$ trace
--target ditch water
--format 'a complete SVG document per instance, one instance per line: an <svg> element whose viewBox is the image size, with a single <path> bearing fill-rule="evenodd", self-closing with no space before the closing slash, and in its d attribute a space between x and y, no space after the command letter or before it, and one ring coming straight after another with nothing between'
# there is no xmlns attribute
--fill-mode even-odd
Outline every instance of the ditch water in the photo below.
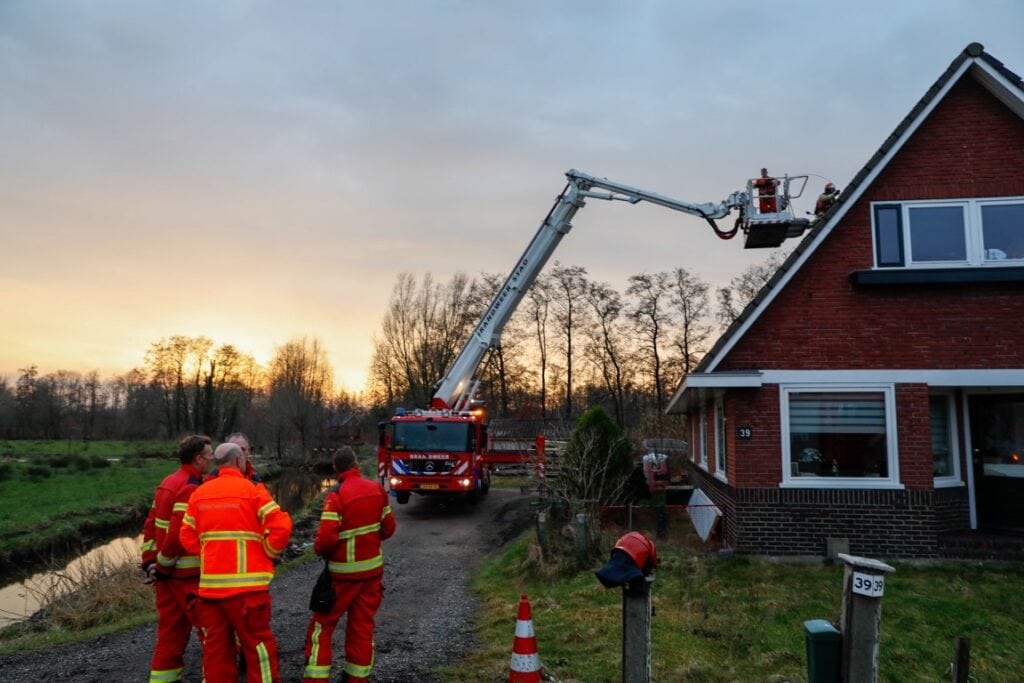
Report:
<svg viewBox="0 0 1024 683"><path fill-rule="evenodd" d="M63 558L64 566L57 570L41 571L21 581L0 587L0 629L28 618L38 610L44 597L67 592L77 586L83 576L93 572L97 566L118 566L126 563L139 564L140 536L123 536L112 539L100 546ZM289 469L267 484L268 489L283 509L291 513L301 509L336 481L320 473L299 469Z"/></svg>

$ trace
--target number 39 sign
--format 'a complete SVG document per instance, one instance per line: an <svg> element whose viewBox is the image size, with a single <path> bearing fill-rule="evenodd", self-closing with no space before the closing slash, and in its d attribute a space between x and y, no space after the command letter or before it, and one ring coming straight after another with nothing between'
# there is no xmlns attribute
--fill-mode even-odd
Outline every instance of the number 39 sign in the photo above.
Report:
<svg viewBox="0 0 1024 683"><path fill-rule="evenodd" d="M871 597L882 597L884 589L884 576L854 572L852 580L852 589L854 593Z"/></svg>

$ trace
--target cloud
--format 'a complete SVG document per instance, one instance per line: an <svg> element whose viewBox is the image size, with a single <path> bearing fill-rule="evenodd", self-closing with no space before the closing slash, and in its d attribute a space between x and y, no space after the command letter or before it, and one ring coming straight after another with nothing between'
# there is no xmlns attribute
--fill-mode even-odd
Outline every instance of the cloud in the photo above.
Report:
<svg viewBox="0 0 1024 683"><path fill-rule="evenodd" d="M117 334L102 344L144 344L154 335L192 332L175 326L242 318L245 336L267 346L298 333L323 331L327 346L345 347L351 364L361 364L397 273L506 272L533 234L572 167L689 201L719 201L766 164L775 172L808 173L846 183L966 43L977 39L1013 70L1024 71L1024 7L1012 2L859 3L850 7L800 1L769 8L762 3L570 2L465 3L61 2L23 0L0 3L0 234L7 281L53 316L80 319L60 306L60 292L88 291L97 303L78 301ZM700 220L650 207L610 206L591 200L556 256L620 287L631 273L684 266L721 285L763 255L715 239ZM42 325L30 345L9 332L0 355L0 371L41 358L52 328ZM94 351L61 342L45 354L75 368L88 363ZM0 314L31 327L30 301L4 299Z"/></svg>

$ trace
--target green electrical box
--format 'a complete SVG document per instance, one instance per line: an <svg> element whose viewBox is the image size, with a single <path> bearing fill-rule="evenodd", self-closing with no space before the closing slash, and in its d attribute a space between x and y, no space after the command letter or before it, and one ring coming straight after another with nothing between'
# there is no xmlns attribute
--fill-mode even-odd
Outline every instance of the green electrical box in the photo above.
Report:
<svg viewBox="0 0 1024 683"><path fill-rule="evenodd" d="M835 683L840 680L841 634L831 623L824 619L805 621L803 625L805 630L808 668L808 683Z"/></svg>

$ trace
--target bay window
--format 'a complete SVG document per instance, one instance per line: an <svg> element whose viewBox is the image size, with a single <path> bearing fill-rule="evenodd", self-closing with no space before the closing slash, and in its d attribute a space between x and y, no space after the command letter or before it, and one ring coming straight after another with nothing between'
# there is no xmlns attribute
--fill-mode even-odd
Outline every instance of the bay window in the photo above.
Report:
<svg viewBox="0 0 1024 683"><path fill-rule="evenodd" d="M845 388L783 387L781 404L784 463L784 484L804 486L835 487L878 487L898 484L895 450L895 427L893 391L891 386L869 387L856 386Z"/></svg>

